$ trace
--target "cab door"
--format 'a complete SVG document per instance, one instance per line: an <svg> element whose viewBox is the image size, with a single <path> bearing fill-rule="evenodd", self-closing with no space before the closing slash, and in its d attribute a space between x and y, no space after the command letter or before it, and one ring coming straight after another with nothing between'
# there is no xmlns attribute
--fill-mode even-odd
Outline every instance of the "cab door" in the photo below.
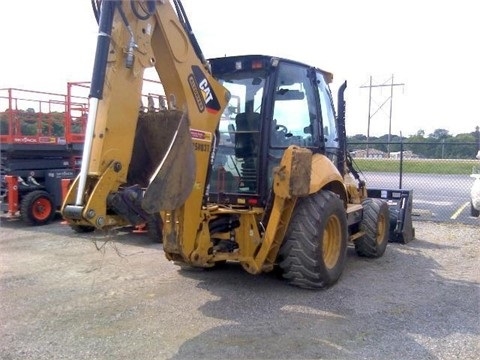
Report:
<svg viewBox="0 0 480 360"><path fill-rule="evenodd" d="M272 114L267 129L269 129L268 154L268 168L270 184L273 174L273 168L279 164L285 150L288 146L293 145L309 148L314 152L320 152L323 145L320 140L320 129L319 125L320 117L317 104L318 92L315 82L315 74L310 67L292 62L281 61L278 66L273 88Z"/></svg>

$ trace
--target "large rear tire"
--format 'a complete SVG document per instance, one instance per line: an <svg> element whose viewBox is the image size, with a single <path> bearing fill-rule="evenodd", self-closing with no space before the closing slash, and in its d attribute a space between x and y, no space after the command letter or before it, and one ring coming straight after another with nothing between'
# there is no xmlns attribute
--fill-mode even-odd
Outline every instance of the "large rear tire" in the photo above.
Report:
<svg viewBox="0 0 480 360"><path fill-rule="evenodd" d="M20 209L21 218L27 224L35 226L45 225L52 221L55 215L56 209L55 209L53 197L47 192L43 190L37 190L27 193L22 199Z"/></svg>
<svg viewBox="0 0 480 360"><path fill-rule="evenodd" d="M355 240L354 243L357 254L364 257L375 258L381 257L384 253L388 244L390 221L390 217L388 205L386 202L380 199L372 198L367 198L362 202L363 208L363 219L360 226L361 230L365 231L365 235Z"/></svg>
<svg viewBox="0 0 480 360"><path fill-rule="evenodd" d="M335 193L328 191L320 191L320 192L298 200L285 237L279 252L278 264L285 279L292 285L312 289L319 289L327 287L333 284L340 278L345 266L347 243L348 236L346 214L343 202Z"/></svg>

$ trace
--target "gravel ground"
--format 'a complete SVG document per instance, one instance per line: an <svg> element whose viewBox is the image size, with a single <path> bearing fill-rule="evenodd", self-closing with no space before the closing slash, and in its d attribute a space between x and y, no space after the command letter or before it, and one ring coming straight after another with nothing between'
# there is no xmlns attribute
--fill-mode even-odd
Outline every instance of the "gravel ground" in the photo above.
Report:
<svg viewBox="0 0 480 360"><path fill-rule="evenodd" d="M160 244L152 244L147 236L125 232L84 234L80 236L60 222L41 227L27 227L19 222L2 219L0 237L0 359L303 359L477 359L480 352L480 271L480 227L415 221L416 239L407 245L390 244L383 258L373 260L358 258L350 248L346 269L340 281L330 289L319 291L302 290L289 286L270 274L251 276L234 263L217 270L186 272L166 260Z"/></svg>

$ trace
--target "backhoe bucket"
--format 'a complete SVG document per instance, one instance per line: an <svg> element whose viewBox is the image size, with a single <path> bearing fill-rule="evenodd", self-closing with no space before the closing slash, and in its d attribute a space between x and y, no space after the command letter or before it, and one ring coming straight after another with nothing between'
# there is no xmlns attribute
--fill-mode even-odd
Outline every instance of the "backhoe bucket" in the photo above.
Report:
<svg viewBox="0 0 480 360"><path fill-rule="evenodd" d="M373 198L379 198L385 200L389 206L390 214L389 242L397 242L405 244L413 240L415 236L415 230L413 227L412 219L413 199L413 190L405 190L397 189L399 190L385 189L367 189L367 196Z"/></svg>
<svg viewBox="0 0 480 360"><path fill-rule="evenodd" d="M162 210L173 210L183 205L193 188L195 180L195 160L188 119L186 114L180 111L172 110L141 114L137 126L133 152L127 180L128 184L137 184L146 188L142 202L142 208L149 213L157 213Z"/></svg>

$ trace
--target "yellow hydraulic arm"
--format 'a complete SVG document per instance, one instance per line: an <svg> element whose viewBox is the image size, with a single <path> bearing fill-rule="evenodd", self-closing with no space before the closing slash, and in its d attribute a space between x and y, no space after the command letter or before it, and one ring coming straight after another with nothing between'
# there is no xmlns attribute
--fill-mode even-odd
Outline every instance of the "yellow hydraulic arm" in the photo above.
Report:
<svg viewBox="0 0 480 360"><path fill-rule="evenodd" d="M151 213L167 210L175 210L185 227L191 228L194 234L200 221L200 213L215 132L221 115L229 100L229 92L213 78L194 38L180 2L176 0L171 4L168 0L156 1L121 0L111 1L101 1L97 47L90 94L87 130L80 174L72 185L62 207L62 215L72 226L103 228L124 225L124 220L107 209L107 198L126 182L132 155L141 99L144 70L149 67L155 67L163 86L168 103L168 111L152 117L152 125L148 135L151 141L164 149L165 156L152 176L143 200L143 208ZM198 213L182 211L186 206L190 209L198 209Z"/></svg>

